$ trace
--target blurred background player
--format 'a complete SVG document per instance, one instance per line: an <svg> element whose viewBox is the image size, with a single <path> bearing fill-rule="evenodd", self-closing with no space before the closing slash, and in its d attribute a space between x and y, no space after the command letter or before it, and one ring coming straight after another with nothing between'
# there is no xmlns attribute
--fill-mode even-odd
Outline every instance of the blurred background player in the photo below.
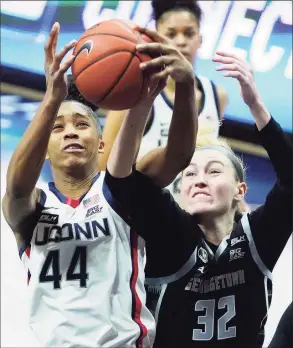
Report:
<svg viewBox="0 0 293 348"><path fill-rule="evenodd" d="M168 38L173 45L182 53L191 64L196 64L196 56L201 44L200 23L202 15L202 11L196 1L192 0L185 0L181 1L177 0L152 0L153 14L156 24L156 29L158 33ZM175 87L175 81L169 77L165 88L155 101L145 130L138 157L138 159L151 150L159 146L165 146L167 141L168 133L171 120L174 103ZM203 76L196 75L195 81L196 97L196 102L199 113L199 133L204 127L204 133L208 132L211 136L218 136L219 131L220 121L224 116L224 112L227 105L228 99L226 92L207 78ZM100 158L99 162L102 169L106 167L106 163L113 144L125 115L126 111L109 111L107 115L105 126L103 132L103 139L105 142L105 149L104 153ZM173 194L177 195L179 188L179 182L180 178L177 178L169 188Z"/></svg>

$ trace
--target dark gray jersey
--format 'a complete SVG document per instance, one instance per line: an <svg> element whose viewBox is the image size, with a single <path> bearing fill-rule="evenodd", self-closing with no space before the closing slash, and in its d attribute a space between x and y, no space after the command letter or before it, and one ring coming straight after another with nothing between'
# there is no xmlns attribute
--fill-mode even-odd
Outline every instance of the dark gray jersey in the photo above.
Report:
<svg viewBox="0 0 293 348"><path fill-rule="evenodd" d="M193 267L190 259L177 273L164 278L147 278L147 305L152 312L158 323L155 347L192 347L199 348L216 347L261 347L264 339L264 330L271 294L271 272L263 263L257 251L246 214L241 221L229 236L224 239L214 254L210 247L204 239L200 240L192 256L193 260Z"/></svg>

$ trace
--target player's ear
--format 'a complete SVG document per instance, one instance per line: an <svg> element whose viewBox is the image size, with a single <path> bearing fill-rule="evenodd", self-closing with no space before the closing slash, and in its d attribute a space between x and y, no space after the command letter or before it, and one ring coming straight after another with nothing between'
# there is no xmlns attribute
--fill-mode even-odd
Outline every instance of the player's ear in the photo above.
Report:
<svg viewBox="0 0 293 348"><path fill-rule="evenodd" d="M243 200L246 192L247 190L247 186L245 182L241 182L237 184L235 199L239 202Z"/></svg>
<svg viewBox="0 0 293 348"><path fill-rule="evenodd" d="M105 144L103 140L100 140L99 142L98 153L104 153L104 150Z"/></svg>

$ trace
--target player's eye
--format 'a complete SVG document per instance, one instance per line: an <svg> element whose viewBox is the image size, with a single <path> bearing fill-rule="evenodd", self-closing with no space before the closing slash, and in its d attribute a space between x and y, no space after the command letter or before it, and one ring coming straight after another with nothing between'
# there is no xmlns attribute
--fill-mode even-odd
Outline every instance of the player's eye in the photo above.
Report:
<svg viewBox="0 0 293 348"><path fill-rule="evenodd" d="M173 39L175 37L176 33L175 32L171 32L171 31L166 34L166 35L169 39Z"/></svg>
<svg viewBox="0 0 293 348"><path fill-rule="evenodd" d="M83 122L78 122L77 125L77 127L89 127L89 124L87 122L81 121Z"/></svg>
<svg viewBox="0 0 293 348"><path fill-rule="evenodd" d="M211 174L218 174L222 172L218 169L212 169L208 172Z"/></svg>
<svg viewBox="0 0 293 348"><path fill-rule="evenodd" d="M57 130L58 128L58 130L63 128L63 126L59 124L55 124L53 127L53 130Z"/></svg>
<svg viewBox="0 0 293 348"><path fill-rule="evenodd" d="M193 171L190 171L186 172L185 176L194 176L197 174Z"/></svg>
<svg viewBox="0 0 293 348"><path fill-rule="evenodd" d="M189 38L193 37L195 34L196 33L192 30L189 30L185 32L185 36Z"/></svg>

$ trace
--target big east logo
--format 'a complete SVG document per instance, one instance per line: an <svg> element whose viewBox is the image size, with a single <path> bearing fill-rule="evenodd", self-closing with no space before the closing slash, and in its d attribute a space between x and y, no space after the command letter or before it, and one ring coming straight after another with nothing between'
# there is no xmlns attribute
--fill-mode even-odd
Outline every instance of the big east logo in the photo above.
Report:
<svg viewBox="0 0 293 348"><path fill-rule="evenodd" d="M85 218L86 216L86 218L91 216L97 213L103 212L102 211L103 207L102 207L98 205L97 205L93 207L88 209Z"/></svg>

